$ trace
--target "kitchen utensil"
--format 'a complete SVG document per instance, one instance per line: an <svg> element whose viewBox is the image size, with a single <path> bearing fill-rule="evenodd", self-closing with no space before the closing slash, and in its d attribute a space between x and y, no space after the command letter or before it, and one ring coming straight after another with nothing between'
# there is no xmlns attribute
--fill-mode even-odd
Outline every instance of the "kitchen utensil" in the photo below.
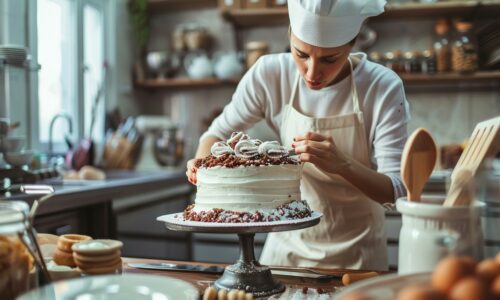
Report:
<svg viewBox="0 0 500 300"><path fill-rule="evenodd" d="M407 190L408 199L411 201L420 201L421 194L422 190L434 168L436 162L437 150L434 140L428 131L423 128L417 128L408 139L406 143L402 154L401 171L401 175L404 184Z"/></svg>
<svg viewBox="0 0 500 300"><path fill-rule="evenodd" d="M213 60L214 72L217 78L224 79L229 79L235 77L240 76L243 71L243 67L238 59L236 52L220 53L220 52L215 55Z"/></svg>
<svg viewBox="0 0 500 300"><path fill-rule="evenodd" d="M358 281L374 277L379 275L379 273L375 272L368 272L364 273L345 273L342 277L342 283L346 286Z"/></svg>
<svg viewBox="0 0 500 300"><path fill-rule="evenodd" d="M445 201L443 205L445 206L468 205L473 201L472 189L471 184L472 186L473 177L472 172L468 169L462 168L455 173L455 178L452 182Z"/></svg>
<svg viewBox="0 0 500 300"><path fill-rule="evenodd" d="M190 78L196 79L200 79L210 77L213 75L213 69L211 61L208 58L206 54L202 53L189 53L184 59L184 66Z"/></svg>
<svg viewBox="0 0 500 300"><path fill-rule="evenodd" d="M128 263L129 266L135 268L144 269L161 270L174 271L197 272L215 274L222 274L225 268L221 266L210 266L196 265L182 264L160 263ZM296 277L300 277L321 280L326 280L341 279L344 273L332 274L322 273L312 269L274 266L269 266L270 269L273 275Z"/></svg>
<svg viewBox="0 0 500 300"><path fill-rule="evenodd" d="M448 206L461 205L467 205L472 199L468 200L461 191L456 189L463 188L467 188L467 184L460 183L460 184L453 183L458 180L464 182L468 173L462 171L465 170L469 171L472 178L475 175L477 171L486 157L497 154L500 149L500 117L496 117L479 123L476 126L456 166L455 167L451 176L451 186L454 186L453 194L449 193L445 202L444 205Z"/></svg>
<svg viewBox="0 0 500 300"><path fill-rule="evenodd" d="M25 138L21 137L10 137L6 136L4 137L0 137L0 151L3 152L16 152L20 151L23 147L25 142Z"/></svg>
<svg viewBox="0 0 500 300"><path fill-rule="evenodd" d="M7 163L14 167L21 167L23 166L31 163L34 153L33 151L22 151L20 152L5 152L4 154L4 158Z"/></svg>

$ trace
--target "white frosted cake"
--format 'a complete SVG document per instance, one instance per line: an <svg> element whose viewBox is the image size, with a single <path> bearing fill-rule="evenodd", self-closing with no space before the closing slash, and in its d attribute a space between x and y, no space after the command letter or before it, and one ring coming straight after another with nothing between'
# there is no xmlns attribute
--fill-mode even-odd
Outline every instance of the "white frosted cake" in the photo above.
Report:
<svg viewBox="0 0 500 300"><path fill-rule="evenodd" d="M184 212L184 219L193 221L238 223L243 222L260 222L302 218L310 216L311 212L306 202L301 200L300 191L301 165L297 158L290 157L287 150L276 142L263 142L253 139L242 133L234 133L228 141L215 144L212 148L212 155L196 163L197 169L197 193L194 205L188 206Z"/></svg>

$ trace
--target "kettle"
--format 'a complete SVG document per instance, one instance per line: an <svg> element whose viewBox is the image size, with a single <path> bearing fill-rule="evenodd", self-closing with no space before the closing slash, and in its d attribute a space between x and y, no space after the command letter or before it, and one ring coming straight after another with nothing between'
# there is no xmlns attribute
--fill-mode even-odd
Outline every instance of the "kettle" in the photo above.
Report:
<svg viewBox="0 0 500 300"><path fill-rule="evenodd" d="M243 67L237 57L237 53L233 52L228 52L226 53L219 53L214 59L214 72L216 76L221 79L228 79L240 76L243 71Z"/></svg>
<svg viewBox="0 0 500 300"><path fill-rule="evenodd" d="M213 70L211 62L205 53L200 53L196 54L192 53L187 55L184 59L184 66L187 72L189 77L195 79L200 79L210 77L213 75Z"/></svg>

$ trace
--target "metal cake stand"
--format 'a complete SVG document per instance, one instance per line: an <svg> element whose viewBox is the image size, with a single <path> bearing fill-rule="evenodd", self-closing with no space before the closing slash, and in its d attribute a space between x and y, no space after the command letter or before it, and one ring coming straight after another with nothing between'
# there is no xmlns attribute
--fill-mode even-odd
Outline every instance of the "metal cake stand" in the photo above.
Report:
<svg viewBox="0 0 500 300"><path fill-rule="evenodd" d="M171 230L187 232L237 234L239 238L240 250L240 257L236 263L226 267L223 274L214 284L216 288L244 290L251 293L256 297L266 297L285 291L285 286L281 283L273 278L269 267L262 265L255 259L254 246L254 239L255 233L261 233L287 231L301 229L313 226L319 223L322 214L318 212L313 212L311 216L303 219L267 222L247 223L213 223L189 221L185 221L182 213L171 214L158 217L157 220L165 223L166 227Z"/></svg>

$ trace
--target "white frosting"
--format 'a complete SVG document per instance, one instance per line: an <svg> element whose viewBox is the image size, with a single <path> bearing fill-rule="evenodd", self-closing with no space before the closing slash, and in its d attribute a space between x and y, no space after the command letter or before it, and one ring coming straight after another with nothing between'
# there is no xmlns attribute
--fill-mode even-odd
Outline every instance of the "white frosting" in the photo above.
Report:
<svg viewBox="0 0 500 300"><path fill-rule="evenodd" d="M246 167L242 166L234 168L219 167L203 168L199 168L197 172L197 193L195 203L194 211L206 211L215 208L237 211L254 211L268 208L272 209L295 200L301 200L300 191L301 165L286 164L285 165L252 166Z"/></svg>
<svg viewBox="0 0 500 300"><path fill-rule="evenodd" d="M96 241L92 241L92 242L85 243L81 243L77 245L77 248L82 250L91 249L106 249L110 248L109 245L106 244L101 242Z"/></svg>

